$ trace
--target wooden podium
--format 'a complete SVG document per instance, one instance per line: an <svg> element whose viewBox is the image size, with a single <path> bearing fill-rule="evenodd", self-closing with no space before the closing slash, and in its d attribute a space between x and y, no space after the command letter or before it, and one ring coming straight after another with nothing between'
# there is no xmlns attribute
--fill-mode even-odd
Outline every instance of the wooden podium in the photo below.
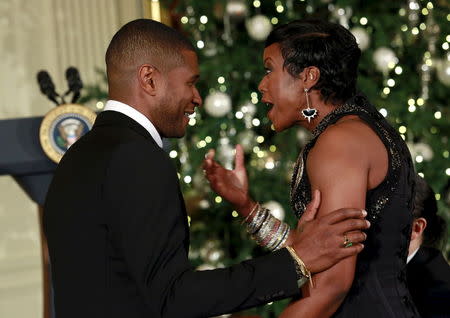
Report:
<svg viewBox="0 0 450 318"><path fill-rule="evenodd" d="M42 223L42 218L43 206L46 194L53 175L56 164L47 158L41 147L39 139L39 130L43 117L32 117L18 119L0 120L0 143L1 147L0 164L0 175L11 175L14 179L27 194L38 206L41 242L42 267L43 283L43 318L50 318L52 312L50 267L46 239L43 232Z"/></svg>

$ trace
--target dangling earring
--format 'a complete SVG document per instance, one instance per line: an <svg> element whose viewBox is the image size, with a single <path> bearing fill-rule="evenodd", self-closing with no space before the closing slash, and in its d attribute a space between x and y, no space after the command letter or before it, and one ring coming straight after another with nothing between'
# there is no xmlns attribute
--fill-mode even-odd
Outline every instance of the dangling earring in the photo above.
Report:
<svg viewBox="0 0 450 318"><path fill-rule="evenodd" d="M303 116L307 119L309 124L312 118L313 119L318 113L317 109L313 108L310 108L310 102L309 93L308 95L309 90L308 88L304 88L305 96L306 96L307 108L301 111Z"/></svg>

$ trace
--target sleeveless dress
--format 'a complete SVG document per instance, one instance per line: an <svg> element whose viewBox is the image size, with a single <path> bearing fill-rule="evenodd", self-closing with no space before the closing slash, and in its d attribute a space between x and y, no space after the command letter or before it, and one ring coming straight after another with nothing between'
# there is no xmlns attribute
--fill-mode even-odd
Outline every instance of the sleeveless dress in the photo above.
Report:
<svg viewBox="0 0 450 318"><path fill-rule="evenodd" d="M412 214L414 193L414 182L415 172L407 146L400 136L395 130L366 98L361 95L356 95L329 114L323 119L313 132L311 141L305 146L299 156L295 166L291 186L291 204L296 215L299 219L311 197L311 188L306 169L306 162L309 152L314 146L317 139L324 130L344 116L355 115L368 124L383 142L387 150L389 159L387 177L375 188L367 191L366 198L366 210L368 214L367 218L371 223L364 249L358 256L353 284L345 299L333 317L378 318L401 318L420 317L411 297L406 284L406 262L413 218Z"/></svg>

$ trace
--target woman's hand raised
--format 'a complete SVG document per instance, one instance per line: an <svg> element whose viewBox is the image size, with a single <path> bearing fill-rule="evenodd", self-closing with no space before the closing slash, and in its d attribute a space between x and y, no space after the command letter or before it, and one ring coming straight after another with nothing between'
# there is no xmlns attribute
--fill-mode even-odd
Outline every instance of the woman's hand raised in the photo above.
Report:
<svg viewBox="0 0 450 318"><path fill-rule="evenodd" d="M233 204L240 214L245 217L248 214L255 203L250 198L248 194L248 179L244 161L244 153L241 145L237 145L235 152L235 166L234 170L230 170L226 169L214 160L215 152L213 149L209 150L202 165L203 169L212 189L226 200Z"/></svg>

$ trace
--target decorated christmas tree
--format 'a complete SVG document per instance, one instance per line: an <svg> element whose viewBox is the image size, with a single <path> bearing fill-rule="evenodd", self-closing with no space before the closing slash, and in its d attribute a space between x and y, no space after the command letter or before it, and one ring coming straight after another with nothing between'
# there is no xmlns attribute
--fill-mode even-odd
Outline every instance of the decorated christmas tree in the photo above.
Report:
<svg viewBox="0 0 450 318"><path fill-rule="evenodd" d="M189 122L191 127L183 139L170 141L169 155L177 166L190 220L191 238L190 257L194 266L204 269L226 266L264 253L246 234L236 211L220 197L211 192L200 167L206 152L212 148L216 149L217 159L228 168L233 168L234 146L238 143L244 146L252 197L265 205L278 217L293 225L296 221L289 204L289 186L294 162L310 135L305 129L296 128L276 134L266 116L267 107L261 103L257 86L264 73L262 59L265 39L274 26L296 19L319 18L339 23L350 29L357 39L362 52L359 70L358 87L390 122L408 143L417 172L426 179L436 193L440 213L449 221L450 191L449 101L450 71L450 3L445 0L424 1L420 0L385 1L333 0L185 0L162 4L163 14L172 26L183 31L198 49L201 77L198 87L205 103ZM241 315L255 315L263 317L276 317L288 301L281 301L248 311ZM106 96L97 84L90 87L85 100L95 98L100 101Z"/></svg>

